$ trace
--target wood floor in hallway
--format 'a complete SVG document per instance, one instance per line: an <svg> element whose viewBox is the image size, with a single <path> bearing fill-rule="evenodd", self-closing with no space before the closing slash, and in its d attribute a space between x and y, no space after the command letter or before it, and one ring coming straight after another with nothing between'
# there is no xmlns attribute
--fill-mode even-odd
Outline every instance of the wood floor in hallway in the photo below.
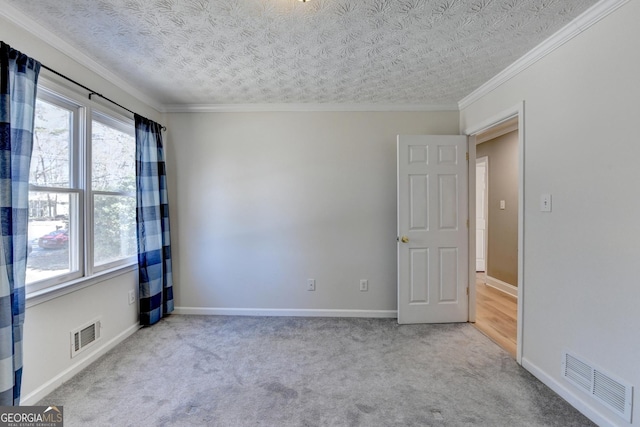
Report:
<svg viewBox="0 0 640 427"><path fill-rule="evenodd" d="M511 354L514 358L516 357L517 317L517 299L512 296L485 284L484 279L484 274L476 274L476 322L474 326Z"/></svg>

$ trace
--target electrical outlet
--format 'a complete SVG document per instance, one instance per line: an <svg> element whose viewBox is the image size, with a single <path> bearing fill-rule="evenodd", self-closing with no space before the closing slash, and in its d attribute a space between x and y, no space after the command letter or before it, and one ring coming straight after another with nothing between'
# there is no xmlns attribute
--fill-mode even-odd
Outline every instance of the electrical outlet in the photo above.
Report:
<svg viewBox="0 0 640 427"><path fill-rule="evenodd" d="M128 300L130 305L134 303L135 303L135 292L134 290L130 290L128 293Z"/></svg>
<svg viewBox="0 0 640 427"><path fill-rule="evenodd" d="M314 291L316 290L316 286L315 279L308 279L307 282L307 290L310 291Z"/></svg>
<svg viewBox="0 0 640 427"><path fill-rule="evenodd" d="M364 279L361 279L360 282L360 288L359 286L360 291L368 291L368 280Z"/></svg>

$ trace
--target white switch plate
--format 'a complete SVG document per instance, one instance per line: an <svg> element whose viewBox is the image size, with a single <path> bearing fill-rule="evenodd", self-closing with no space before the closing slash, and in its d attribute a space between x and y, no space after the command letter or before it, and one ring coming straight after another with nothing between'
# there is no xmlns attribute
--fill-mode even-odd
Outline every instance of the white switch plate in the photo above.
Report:
<svg viewBox="0 0 640 427"><path fill-rule="evenodd" d="M500 209L503 210L505 209L506 205L506 204L505 200L500 200Z"/></svg>
<svg viewBox="0 0 640 427"><path fill-rule="evenodd" d="M135 294L134 290L129 290L128 295L128 300L130 305L134 303L135 301Z"/></svg>
<svg viewBox="0 0 640 427"><path fill-rule="evenodd" d="M308 279L307 282L307 290L310 291L314 291L316 290L316 286L315 279Z"/></svg>
<svg viewBox="0 0 640 427"><path fill-rule="evenodd" d="M368 281L369 280L364 279L360 280L360 291L368 291Z"/></svg>
<svg viewBox="0 0 640 427"><path fill-rule="evenodd" d="M542 194L540 200L540 211L543 212L551 212L552 210L552 199L551 194Z"/></svg>

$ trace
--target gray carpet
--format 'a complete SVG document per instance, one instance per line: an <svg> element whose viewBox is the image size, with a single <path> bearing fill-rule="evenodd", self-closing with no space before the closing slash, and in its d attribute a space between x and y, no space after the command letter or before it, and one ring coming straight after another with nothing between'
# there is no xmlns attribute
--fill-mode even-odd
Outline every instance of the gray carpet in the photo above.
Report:
<svg viewBox="0 0 640 427"><path fill-rule="evenodd" d="M467 426L593 426L591 422L522 368L505 352L469 324L423 325L398 326L395 319L361 319L189 316L172 315L153 327L142 329L41 401L39 405L64 405L65 426Z"/></svg>

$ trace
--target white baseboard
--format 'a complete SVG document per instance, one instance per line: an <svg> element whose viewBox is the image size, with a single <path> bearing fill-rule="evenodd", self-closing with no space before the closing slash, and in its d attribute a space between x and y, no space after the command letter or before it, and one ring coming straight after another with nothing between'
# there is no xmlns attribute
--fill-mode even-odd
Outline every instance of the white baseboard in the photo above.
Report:
<svg viewBox="0 0 640 427"><path fill-rule="evenodd" d="M505 282L487 275L485 279L485 283L490 286L498 290L508 294L517 298L518 296L518 289L517 287Z"/></svg>
<svg viewBox="0 0 640 427"><path fill-rule="evenodd" d="M138 324L131 326L101 346L97 348L86 357L71 366L32 392L25 396L21 397L20 405L25 406L34 405L64 383L80 372L85 368L130 336L142 327Z"/></svg>
<svg viewBox="0 0 640 427"><path fill-rule="evenodd" d="M294 317L348 317L371 318L397 318L397 310L354 310L332 309L280 309L258 308L220 308L198 307L175 307L173 314L192 315L218 315L241 316L271 316Z"/></svg>
<svg viewBox="0 0 640 427"><path fill-rule="evenodd" d="M522 366L547 386L570 404L593 422L600 427L614 427L622 425L629 425L626 423L622 424L618 424L609 419L583 399L579 394L573 392L563 384L550 376L537 366L524 357L522 359ZM582 392L577 392L581 394Z"/></svg>

